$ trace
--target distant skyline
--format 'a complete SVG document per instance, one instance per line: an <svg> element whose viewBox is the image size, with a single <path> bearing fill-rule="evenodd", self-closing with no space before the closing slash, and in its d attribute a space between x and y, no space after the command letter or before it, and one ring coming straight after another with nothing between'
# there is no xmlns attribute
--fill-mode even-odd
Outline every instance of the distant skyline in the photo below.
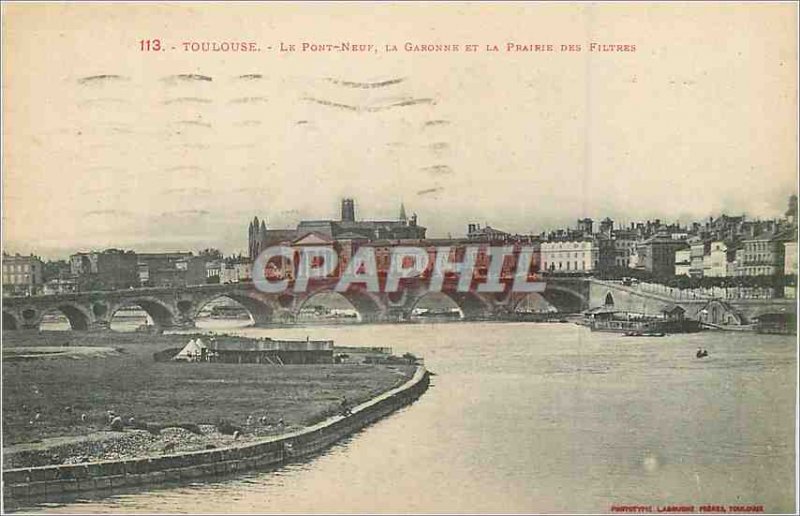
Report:
<svg viewBox="0 0 800 516"><path fill-rule="evenodd" d="M94 250L99 251L109 248L118 248L129 249L141 252L163 252L186 251L197 252L210 247L219 248L225 256L238 255L247 255L247 242L246 225L253 220L251 218L244 222L244 231L240 224L230 228L232 235L231 240L237 242L234 246L229 248L200 242L196 245L187 245L179 240L173 243L166 241L153 242L143 241L126 244L90 245L67 249L58 248L49 251L45 248L32 249L29 251L21 252L11 248L4 248L5 252L24 254L35 254L47 259L63 259L74 253ZM468 223L478 223L483 227L488 226L511 233L539 235L556 229L576 229L578 220L587 217L593 219L596 232L600 223L607 215L592 216L591 214L573 218L561 224L527 230L515 231L501 224L493 223L490 219L482 220L474 218L464 222L459 231L442 234L431 234L428 227L428 238L444 238L450 236L457 238L466 236ZM704 223L710 217L717 218L723 215L734 216L745 215L748 220L767 219L782 219L788 205L788 194L785 199L786 205L772 216L752 217L743 212L728 212L713 214L699 219L659 218L663 224L677 223L685 227L694 222ZM294 229L301 220L339 220L339 212L337 211L329 216L311 217L301 217L282 226L270 226L270 229ZM628 228L631 223L653 221L660 217L616 219L610 216L614 222L614 229ZM357 220L396 220L399 213L399 206L397 213L378 216L366 213L361 216L357 213ZM420 219L420 225L425 226L424 220ZM240 239L244 244L238 243Z"/></svg>
<svg viewBox="0 0 800 516"><path fill-rule="evenodd" d="M359 219L396 218L402 201L432 236L463 235L470 221L521 234L574 225L577 218L608 216L620 223L657 218L684 223L726 213L764 219L782 216L797 182L797 5L788 4L447 4L431 5L302 4L194 5L4 4L3 249L58 258L78 250L120 247L151 251L217 247L228 253L247 251L247 223L256 215L273 228L294 227L300 219L338 219L340 198L354 197ZM539 43L634 43L636 53L380 53L364 55L333 53L280 53L266 48L283 43L351 41L369 43ZM139 40L157 37L180 49L180 41L255 41L262 52L233 54L139 51Z"/></svg>

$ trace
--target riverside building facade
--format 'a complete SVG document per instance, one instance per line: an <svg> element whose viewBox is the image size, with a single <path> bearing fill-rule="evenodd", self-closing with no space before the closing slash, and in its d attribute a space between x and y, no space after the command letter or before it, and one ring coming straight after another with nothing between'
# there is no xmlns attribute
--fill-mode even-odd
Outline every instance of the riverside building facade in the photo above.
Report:
<svg viewBox="0 0 800 516"><path fill-rule="evenodd" d="M3 294L7 296L34 295L41 293L43 282L43 261L38 257L33 255L23 256L18 254L12 255L3 252L2 261L2 272Z"/></svg>

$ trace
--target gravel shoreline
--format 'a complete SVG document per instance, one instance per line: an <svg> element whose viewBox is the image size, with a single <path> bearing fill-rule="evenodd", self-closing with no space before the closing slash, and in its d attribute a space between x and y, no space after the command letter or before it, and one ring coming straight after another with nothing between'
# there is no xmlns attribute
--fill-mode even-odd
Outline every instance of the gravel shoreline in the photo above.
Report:
<svg viewBox="0 0 800 516"><path fill-rule="evenodd" d="M196 434L182 428L172 427L161 430L157 435L142 429L128 429L118 432L104 431L82 436L49 439L41 442L8 446L3 451L4 469L45 466L60 464L76 464L99 461L132 459L224 447L234 443L249 442L261 438L295 430L295 428L272 425L254 427L236 435L223 434L213 425L198 425L202 433Z"/></svg>

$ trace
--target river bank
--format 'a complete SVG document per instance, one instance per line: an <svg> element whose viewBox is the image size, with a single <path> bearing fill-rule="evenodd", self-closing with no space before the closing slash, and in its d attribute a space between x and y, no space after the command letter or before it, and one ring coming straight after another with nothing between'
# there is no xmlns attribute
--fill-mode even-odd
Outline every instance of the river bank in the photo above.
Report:
<svg viewBox="0 0 800 516"><path fill-rule="evenodd" d="M4 354L32 356L31 350L49 350L41 359L3 360L3 401L4 469L127 459L216 448L253 441L308 427L338 412L343 397L354 406L406 382L413 375L413 365L341 364L278 366L252 364L155 362L153 355L166 349L182 347L193 335L147 335L127 333L7 332L4 336ZM121 431L110 432L110 410L125 423ZM54 348L85 351L75 354L51 353ZM93 348L105 350L101 353L85 353Z"/></svg>
<svg viewBox="0 0 800 516"><path fill-rule="evenodd" d="M3 500L12 507L38 500L57 499L66 494L141 486L190 481L202 477L219 477L243 472L248 470L270 468L315 455L377 420L414 401L428 389L430 375L423 366L417 366L411 378L403 384L354 407L345 414L338 414L303 429L245 443L235 443L229 446L191 452L173 453L153 458L144 457L130 460L97 461L80 464L54 465L36 468L18 468L3 471Z"/></svg>

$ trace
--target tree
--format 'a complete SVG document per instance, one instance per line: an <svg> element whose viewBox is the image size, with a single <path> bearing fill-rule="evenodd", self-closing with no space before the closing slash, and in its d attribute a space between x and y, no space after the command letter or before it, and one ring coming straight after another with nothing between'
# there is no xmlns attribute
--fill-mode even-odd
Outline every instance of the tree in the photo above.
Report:
<svg viewBox="0 0 800 516"><path fill-rule="evenodd" d="M54 279L62 279L70 275L70 264L65 260L58 260L54 261L48 261L43 264L42 277L44 282Z"/></svg>
<svg viewBox="0 0 800 516"><path fill-rule="evenodd" d="M798 201L798 195L794 194L790 196L788 204L788 208L785 214L786 218L790 218L796 222L797 221Z"/></svg>
<svg viewBox="0 0 800 516"><path fill-rule="evenodd" d="M221 251L215 248L207 248L199 251L198 255L209 260L222 260L223 256Z"/></svg>

